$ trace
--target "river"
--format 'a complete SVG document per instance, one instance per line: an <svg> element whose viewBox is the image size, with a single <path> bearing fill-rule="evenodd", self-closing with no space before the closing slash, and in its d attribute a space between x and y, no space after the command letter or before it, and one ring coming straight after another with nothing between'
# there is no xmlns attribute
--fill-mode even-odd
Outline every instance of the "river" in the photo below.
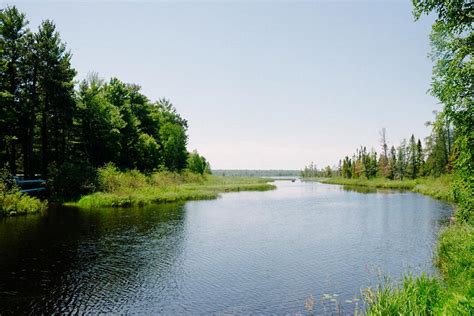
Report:
<svg viewBox="0 0 474 316"><path fill-rule="evenodd" d="M307 182L276 181L277 189L272 191L227 193L217 200L197 201L175 204L158 205L134 209L108 209L84 210L62 207L51 208L47 215L0 218L0 313L59 313L220 314L305 313L313 301L312 309L318 313L351 313L361 307L361 289L376 284L385 274L397 279L403 272L433 272L432 259L436 237L441 225L453 211L449 204L410 192L384 191L359 192L342 186Z"/></svg>

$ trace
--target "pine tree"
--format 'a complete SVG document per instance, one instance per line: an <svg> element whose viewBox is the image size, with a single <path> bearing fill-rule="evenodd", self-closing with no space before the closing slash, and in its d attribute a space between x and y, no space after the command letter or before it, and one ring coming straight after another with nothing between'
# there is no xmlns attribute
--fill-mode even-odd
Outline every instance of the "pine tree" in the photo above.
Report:
<svg viewBox="0 0 474 316"><path fill-rule="evenodd" d="M418 172L417 176L423 176L425 171L424 162L424 154L422 144L420 139L418 139L417 144L417 150L416 148L417 158Z"/></svg>
<svg viewBox="0 0 474 316"><path fill-rule="evenodd" d="M41 113L41 153L42 171L43 175L47 175L48 171L48 167L51 162L55 162L59 165L65 161L68 150L68 137L71 131L73 116L75 110L74 91L74 85L73 81L76 71L72 68L70 60L72 55L66 50L66 46L61 40L59 35L53 22L45 19L41 24L35 36L35 43L39 61L38 74L38 85Z"/></svg>
<svg viewBox="0 0 474 316"><path fill-rule="evenodd" d="M407 155L408 161L407 173L408 175L411 179L415 179L418 175L419 166L418 161L418 157L417 146L414 135L412 134L410 138Z"/></svg>
<svg viewBox="0 0 474 316"><path fill-rule="evenodd" d="M17 171L17 146L20 136L21 126L19 126L22 113L21 109L22 85L23 80L20 69L23 62L26 48L26 37L29 31L26 27L28 23L24 14L20 12L13 6L0 11L0 98L0 153L4 158L1 160L10 164L11 171L14 175Z"/></svg>
<svg viewBox="0 0 474 316"><path fill-rule="evenodd" d="M389 158L388 162L389 168L388 178L392 180L393 180L396 178L397 172L397 157L396 150L394 146L392 146L390 150Z"/></svg>
<svg viewBox="0 0 474 316"><path fill-rule="evenodd" d="M397 179L403 180L406 174L406 141L404 138L401 143L397 150Z"/></svg>

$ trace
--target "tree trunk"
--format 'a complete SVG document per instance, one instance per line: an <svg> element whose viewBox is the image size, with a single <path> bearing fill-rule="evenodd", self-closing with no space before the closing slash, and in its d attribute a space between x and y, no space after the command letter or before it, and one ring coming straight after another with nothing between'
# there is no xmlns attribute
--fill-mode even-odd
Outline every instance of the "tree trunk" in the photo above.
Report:
<svg viewBox="0 0 474 316"><path fill-rule="evenodd" d="M41 160L41 169L42 175L43 177L47 177L47 170L49 162L49 154L48 152L49 150L48 145L49 147L48 134L48 122L47 118L49 106L48 104L49 100L48 101L48 96L46 95L43 109L42 113L41 136L42 141Z"/></svg>

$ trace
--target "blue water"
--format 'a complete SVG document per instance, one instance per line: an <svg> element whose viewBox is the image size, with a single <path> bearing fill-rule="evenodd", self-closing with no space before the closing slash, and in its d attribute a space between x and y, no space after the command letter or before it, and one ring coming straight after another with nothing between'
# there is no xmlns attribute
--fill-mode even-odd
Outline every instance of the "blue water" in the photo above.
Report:
<svg viewBox="0 0 474 316"><path fill-rule="evenodd" d="M195 201L179 204L158 205L140 209L81 210L63 207L50 210L47 216L31 216L0 219L0 312L59 313L219 314L306 313L305 303L311 296L314 300L313 312L329 314L333 312L352 313L361 306L361 289L376 284L382 275L390 275L395 279L405 272L433 272L432 257L436 236L442 223L452 212L451 205L414 193L393 191L361 193L339 186L308 182L277 181L275 191L227 193L217 200Z"/></svg>

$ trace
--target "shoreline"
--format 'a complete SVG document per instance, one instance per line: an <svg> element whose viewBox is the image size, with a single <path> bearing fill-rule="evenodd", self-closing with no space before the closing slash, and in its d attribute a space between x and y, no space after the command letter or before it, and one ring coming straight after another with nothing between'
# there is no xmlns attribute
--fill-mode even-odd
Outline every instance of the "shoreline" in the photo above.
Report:
<svg viewBox="0 0 474 316"><path fill-rule="evenodd" d="M314 181L326 184L330 184L365 187L367 188L382 189L405 190L418 193L440 200L453 203L455 204L455 200L451 188L453 180L451 176L447 175L436 178L422 178L402 180L393 180L377 178L371 179L350 179L338 177L336 178L303 178L302 181Z"/></svg>
<svg viewBox="0 0 474 316"><path fill-rule="evenodd" d="M81 197L78 201L63 203L63 205L84 208L118 207L122 208L135 207L141 207L153 204L160 204L184 201L199 200L210 200L218 198L221 193L247 191L266 191L276 189L276 186L269 183L275 180L267 178L234 177L206 175L198 178L180 180L170 179L167 175L164 183L149 183L135 187L120 188L115 190L95 192Z"/></svg>

